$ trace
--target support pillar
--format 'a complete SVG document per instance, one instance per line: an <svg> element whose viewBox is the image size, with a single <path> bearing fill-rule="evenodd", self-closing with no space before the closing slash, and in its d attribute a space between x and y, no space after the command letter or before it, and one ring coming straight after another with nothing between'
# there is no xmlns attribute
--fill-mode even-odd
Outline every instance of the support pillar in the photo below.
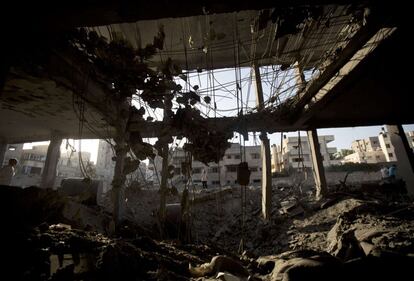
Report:
<svg viewBox="0 0 414 281"><path fill-rule="evenodd" d="M0 168L2 167L4 162L5 156L5 155L7 148L8 144L4 141L1 141L0 139Z"/></svg>
<svg viewBox="0 0 414 281"><path fill-rule="evenodd" d="M166 212L166 195L167 191L168 169L168 156L169 152L168 147L168 143L164 143L162 147L162 171L161 175L160 194L160 206L159 210L160 228L161 235L163 238L165 227L164 229L165 224Z"/></svg>
<svg viewBox="0 0 414 281"><path fill-rule="evenodd" d="M397 159L397 168L396 170L397 178L402 178L405 182L408 193L412 198L414 195L414 157L413 152L410 147L404 131L401 125L386 125L388 133L390 137L390 141L394 148L394 152Z"/></svg>
<svg viewBox="0 0 414 281"><path fill-rule="evenodd" d="M124 172L125 160L127 155L128 147L124 138L120 137L121 138L115 138L115 153L116 155L114 171L114 175L112 183L113 209L113 221L115 225L113 227L114 229L112 231L116 230L116 226L118 226L120 221L120 202L121 198L120 194L126 179Z"/></svg>
<svg viewBox="0 0 414 281"><path fill-rule="evenodd" d="M272 183L271 166L271 162L270 143L266 132L262 131L260 135L261 143L262 172L262 212L263 218L267 220L270 219L271 212L272 196ZM261 82L260 71L259 67L256 64L253 66L254 70L256 90L256 103L259 111L264 109L263 91Z"/></svg>
<svg viewBox="0 0 414 281"><path fill-rule="evenodd" d="M121 94L122 98L115 105L117 118L112 121L115 126L116 137L114 137L115 147L115 161L114 174L112 183L112 187L113 215L110 225L110 230L111 234L117 233L121 218L121 192L126 180L125 168L125 164L128 152L130 151L130 147L128 143L130 140L130 132L127 130L129 122L130 105L127 100L127 96L132 96L132 93L126 91Z"/></svg>
<svg viewBox="0 0 414 281"><path fill-rule="evenodd" d="M266 133L260 135L261 143L262 167L262 214L265 219L270 219L271 213L272 180L271 167L271 160L270 143Z"/></svg>
<svg viewBox="0 0 414 281"><path fill-rule="evenodd" d="M316 128L311 130L307 131L308 140L309 144L309 148L311 153L312 166L315 183L316 189L316 199L320 199L327 194L328 188L327 190L327 185L324 168L323 163L323 159L320 151L320 147Z"/></svg>
<svg viewBox="0 0 414 281"><path fill-rule="evenodd" d="M41 183L40 187L45 188L53 188L54 186L55 181L57 172L57 166L60 156L60 149L62 142L62 138L61 138L57 136L52 136L50 143L48 147L46 159L42 174Z"/></svg>

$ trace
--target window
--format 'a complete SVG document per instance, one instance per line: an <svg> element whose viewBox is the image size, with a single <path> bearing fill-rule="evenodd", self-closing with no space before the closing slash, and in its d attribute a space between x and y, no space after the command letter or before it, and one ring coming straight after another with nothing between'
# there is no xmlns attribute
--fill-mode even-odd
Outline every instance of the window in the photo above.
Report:
<svg viewBox="0 0 414 281"><path fill-rule="evenodd" d="M255 179L254 178L253 183L260 183L261 181L261 179Z"/></svg>
<svg viewBox="0 0 414 281"><path fill-rule="evenodd" d="M258 168L256 167L251 167L250 170L252 172L257 172L258 170Z"/></svg>
<svg viewBox="0 0 414 281"><path fill-rule="evenodd" d="M378 155L376 155L376 159L380 159L380 156Z"/></svg>
<svg viewBox="0 0 414 281"><path fill-rule="evenodd" d="M390 144L386 144L386 148L390 148Z"/></svg>
<svg viewBox="0 0 414 281"><path fill-rule="evenodd" d="M201 168L193 168L192 173L195 174L200 174L201 172Z"/></svg>
<svg viewBox="0 0 414 281"><path fill-rule="evenodd" d="M238 155L234 155L235 160L236 159L240 159L240 155L236 154Z"/></svg>
<svg viewBox="0 0 414 281"><path fill-rule="evenodd" d="M210 167L210 172L213 173L218 173L218 167L212 167L211 169Z"/></svg>
<svg viewBox="0 0 414 281"><path fill-rule="evenodd" d="M181 173L181 169L179 168L174 168L174 173L175 175L179 175Z"/></svg>
<svg viewBox="0 0 414 281"><path fill-rule="evenodd" d="M217 181L212 181L212 184L215 185L219 185L220 183L220 181L216 180Z"/></svg>
<svg viewBox="0 0 414 281"><path fill-rule="evenodd" d="M31 167L30 172L30 174L35 175L40 175L41 173L41 168L39 167Z"/></svg>
<svg viewBox="0 0 414 281"><path fill-rule="evenodd" d="M292 162L302 162L303 160L303 158L292 158Z"/></svg>
<svg viewBox="0 0 414 281"><path fill-rule="evenodd" d="M237 172L237 165L228 165L226 166L227 172Z"/></svg>
<svg viewBox="0 0 414 281"><path fill-rule="evenodd" d="M260 154L258 153L252 153L251 156L252 159L260 159Z"/></svg>
<svg viewBox="0 0 414 281"><path fill-rule="evenodd" d="M389 158L390 157L393 157L393 153L388 153Z"/></svg>
<svg viewBox="0 0 414 281"><path fill-rule="evenodd" d="M227 159L231 159L231 155L227 155Z"/></svg>

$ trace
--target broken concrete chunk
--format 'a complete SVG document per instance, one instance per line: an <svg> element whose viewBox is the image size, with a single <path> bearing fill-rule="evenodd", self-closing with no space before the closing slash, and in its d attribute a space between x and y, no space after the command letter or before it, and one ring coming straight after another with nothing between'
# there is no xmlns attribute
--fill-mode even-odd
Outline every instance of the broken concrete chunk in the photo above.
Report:
<svg viewBox="0 0 414 281"><path fill-rule="evenodd" d="M212 258L211 263L206 263L201 265L197 267L193 267L189 263L189 271L192 277L198 277L209 276L214 275L220 272L226 272L241 278L247 278L249 275L249 273L240 262L232 258L225 256L216 256Z"/></svg>
<svg viewBox="0 0 414 281"><path fill-rule="evenodd" d="M238 277L232 274L224 272L219 272L215 278L218 280L229 281L246 281L249 279L245 278Z"/></svg>

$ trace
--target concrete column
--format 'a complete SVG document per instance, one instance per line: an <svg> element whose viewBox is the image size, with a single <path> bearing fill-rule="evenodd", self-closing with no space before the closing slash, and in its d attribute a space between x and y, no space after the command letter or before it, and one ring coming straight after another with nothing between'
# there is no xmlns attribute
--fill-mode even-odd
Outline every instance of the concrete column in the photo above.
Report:
<svg viewBox="0 0 414 281"><path fill-rule="evenodd" d="M8 144L5 142L0 140L0 169L3 165L4 159Z"/></svg>
<svg viewBox="0 0 414 281"><path fill-rule="evenodd" d="M307 131L310 152L311 154L312 165L315 182L316 190L316 199L320 199L327 194L327 186L324 168L323 163L323 159L320 151L320 147L317 133L316 129L314 129Z"/></svg>
<svg viewBox="0 0 414 281"><path fill-rule="evenodd" d="M271 167L271 161L270 144L266 134L260 136L261 141L261 145L262 167L262 214L265 219L270 219L271 213L272 180Z"/></svg>
<svg viewBox="0 0 414 281"><path fill-rule="evenodd" d="M124 138L115 138L115 153L116 155L114 171L114 175L112 183L113 209L113 221L115 225L115 230L118 225L120 221L120 202L121 198L120 194L123 186L125 182L126 177L124 173L125 160L127 155L128 147L126 143Z"/></svg>
<svg viewBox="0 0 414 281"><path fill-rule="evenodd" d="M390 137L390 141L394 148L394 152L397 159L397 178L401 178L405 181L408 193L410 196L414 196L414 158L413 153L410 147L404 131L401 125L386 125L388 133Z"/></svg>
<svg viewBox="0 0 414 281"><path fill-rule="evenodd" d="M159 210L160 226L160 233L163 238L165 230L166 206L166 194L167 190L168 170L168 156L169 152L168 143L164 143L162 147L162 170L161 174L160 195L160 206Z"/></svg>
<svg viewBox="0 0 414 281"><path fill-rule="evenodd" d="M52 138L48 147L46 159L42 174L41 185L39 185L43 188L53 188L54 186L55 181L56 177L58 160L59 160L60 156L60 149L62 142L62 138L56 136L52 136Z"/></svg>
<svg viewBox="0 0 414 281"><path fill-rule="evenodd" d="M262 214L265 220L270 219L271 212L272 196L271 160L270 143L266 132L262 131L260 136L261 142L262 173ZM259 111L264 109L264 105L263 92L259 68L256 64L253 66L254 70L256 90L256 103Z"/></svg>

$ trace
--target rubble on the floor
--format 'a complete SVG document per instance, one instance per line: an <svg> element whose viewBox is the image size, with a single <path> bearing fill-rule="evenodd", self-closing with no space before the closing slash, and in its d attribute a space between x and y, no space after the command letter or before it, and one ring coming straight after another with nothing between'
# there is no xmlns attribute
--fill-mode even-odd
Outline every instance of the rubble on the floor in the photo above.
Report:
<svg viewBox="0 0 414 281"><path fill-rule="evenodd" d="M262 221L260 205L261 192L259 188L222 188L190 191L191 232L192 240L190 244L183 244L177 240L162 241L156 239L158 229L150 227L155 223L154 213L159 203L159 192L151 190L125 191L124 221L115 237L108 230L111 215L98 206L87 206L51 190L35 188L22 189L10 187L0 190L1 216L4 229L2 236L4 263L6 270L1 274L12 273L16 280L222 280L332 280L332 275L337 280L403 280L398 278L409 271L414 259L414 208L411 199L395 194L381 193L381 188L371 193L358 188L345 191L331 192L327 198L321 201L315 201L311 190L285 187L273 187L272 220ZM173 207L179 206L180 195L169 194L167 201ZM242 191L246 193L246 201L241 200Z"/></svg>

